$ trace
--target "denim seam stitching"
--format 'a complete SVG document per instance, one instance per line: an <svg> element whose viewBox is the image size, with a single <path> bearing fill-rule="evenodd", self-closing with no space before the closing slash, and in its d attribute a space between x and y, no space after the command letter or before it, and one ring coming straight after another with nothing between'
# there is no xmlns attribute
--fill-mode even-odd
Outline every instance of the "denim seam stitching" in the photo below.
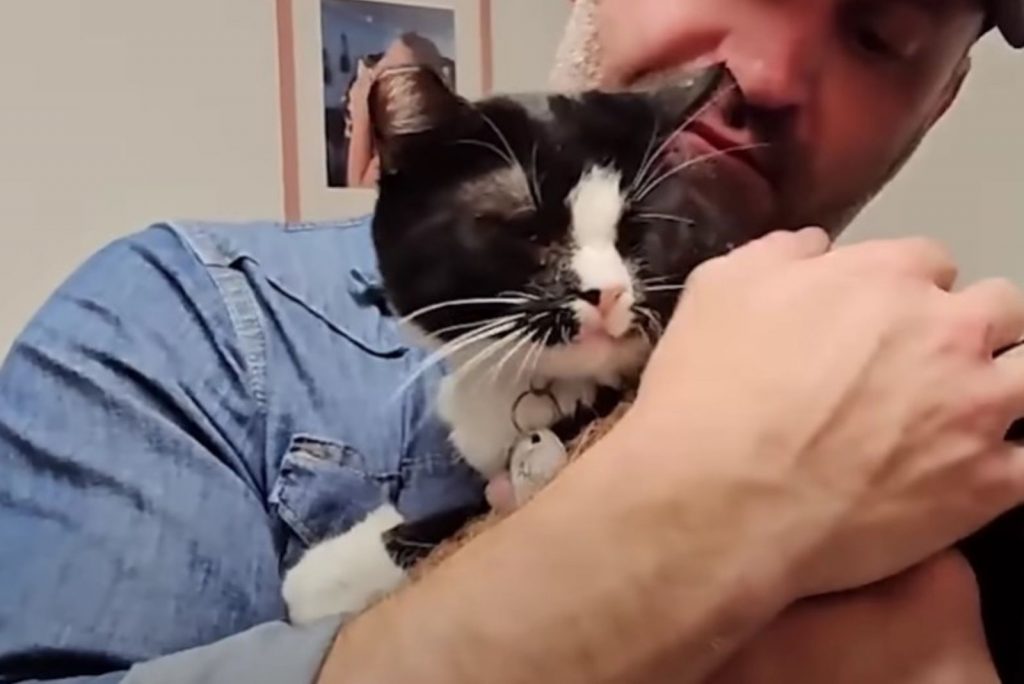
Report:
<svg viewBox="0 0 1024 684"><path fill-rule="evenodd" d="M259 411L265 413L267 407L266 384L267 366L267 345L258 303L254 292L245 275L231 267L228 256L219 247L214 237L200 226L188 225L173 222L166 224L192 251L204 266L216 285L226 309L246 364L246 373L254 400Z"/></svg>
<svg viewBox="0 0 1024 684"><path fill-rule="evenodd" d="M256 298L244 274L226 267L210 266L210 271L220 291L244 356L251 389L258 406L262 409L266 409L266 390L267 348L262 319Z"/></svg>

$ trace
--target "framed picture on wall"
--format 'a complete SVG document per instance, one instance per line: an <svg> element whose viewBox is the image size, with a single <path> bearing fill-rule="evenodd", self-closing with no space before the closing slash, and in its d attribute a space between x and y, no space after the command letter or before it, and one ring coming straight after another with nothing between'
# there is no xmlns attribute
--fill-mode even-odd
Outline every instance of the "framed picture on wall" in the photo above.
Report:
<svg viewBox="0 0 1024 684"><path fill-rule="evenodd" d="M378 168L367 119L366 96L377 69L416 62L435 69L454 90L472 100L490 92L493 79L490 0L276 0L277 8L284 205L288 221L314 221L360 215L372 211Z"/></svg>

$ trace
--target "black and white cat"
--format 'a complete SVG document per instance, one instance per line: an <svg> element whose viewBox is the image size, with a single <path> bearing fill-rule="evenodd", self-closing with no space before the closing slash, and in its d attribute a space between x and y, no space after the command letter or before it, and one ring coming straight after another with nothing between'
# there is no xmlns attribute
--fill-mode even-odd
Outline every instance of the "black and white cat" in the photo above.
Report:
<svg viewBox="0 0 1024 684"><path fill-rule="evenodd" d="M387 294L393 308L436 350L431 361L446 361L451 371L441 387L440 412L462 457L486 478L510 469L522 499L550 480L566 462L559 427L607 410L607 390L632 384L672 312L686 276L701 262L753 237L687 180L704 160L683 158L677 136L714 96L736 86L724 68L713 67L678 85L648 91L495 98L472 104L455 96L429 69L409 68L386 72L374 86L371 102L383 172L373 231ZM393 507L383 507L344 534L312 548L285 577L284 594L293 622L307 622L326 615L357 612L405 582L408 563L390 542L399 528L415 537L417 521L406 521ZM1010 512L960 545L978 576L986 634L1003 682L1024 682L1024 507ZM456 532L476 511L457 511L430 524L429 535L434 542L439 528ZM1017 422L1007 438L1024 440L1024 421Z"/></svg>
<svg viewBox="0 0 1024 684"><path fill-rule="evenodd" d="M710 68L678 85L645 91L495 98L472 104L456 96L429 69L414 67L388 71L379 78L370 94L382 172L373 230L385 290L391 305L435 350L430 362L444 360L451 369L440 389L439 410L459 454L486 479L510 470L516 498L522 500L552 478L567 461L561 438L552 428L583 413L600 413L603 395L634 384L678 297L684 278L696 264L731 247L728 221L677 179L701 159L684 160L673 144L677 136L715 94L731 84L724 68ZM293 621L307 621L331 614L356 612L406 579L404 569L385 544L386 532L406 522L393 507L381 508L347 533L311 548L285 578L284 593Z"/></svg>

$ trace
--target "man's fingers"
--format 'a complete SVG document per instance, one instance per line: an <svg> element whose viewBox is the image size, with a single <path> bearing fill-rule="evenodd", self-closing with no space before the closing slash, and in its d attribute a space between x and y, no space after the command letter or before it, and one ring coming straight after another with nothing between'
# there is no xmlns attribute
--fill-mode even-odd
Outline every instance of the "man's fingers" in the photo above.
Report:
<svg viewBox="0 0 1024 684"><path fill-rule="evenodd" d="M990 496L993 504L999 507L999 514L1024 503L1024 445L1008 443L985 457L986 461L980 464L984 469L980 474L983 491Z"/></svg>
<svg viewBox="0 0 1024 684"><path fill-rule="evenodd" d="M975 284L954 295L956 305L971 319L983 321L988 325L988 352L993 353L1016 343L1024 336L1024 295L1019 288L1006 279L988 279Z"/></svg>
<svg viewBox="0 0 1024 684"><path fill-rule="evenodd" d="M994 362L997 373L993 381L993 388L999 392L1000 403L1005 407L1010 420L1024 417L1024 348L1015 348L1009 352L1001 355ZM1019 428L1016 432L1023 432Z"/></svg>
<svg viewBox="0 0 1024 684"><path fill-rule="evenodd" d="M733 251L729 258L743 260L749 265L757 264L770 265L800 260L822 255L830 250L831 240L823 229L811 227L796 231L775 231L742 246Z"/></svg>
<svg viewBox="0 0 1024 684"><path fill-rule="evenodd" d="M492 509L501 514L507 514L513 512L516 508L516 501L514 489L511 479L507 472L500 474L489 481L485 491L485 495L488 502Z"/></svg>
<svg viewBox="0 0 1024 684"><path fill-rule="evenodd" d="M943 290L951 290L958 276L958 269L949 251L937 241L925 238L905 238L897 240L879 240L867 241L835 250L828 258L873 268L882 267L895 273L928 280Z"/></svg>
<svg viewBox="0 0 1024 684"><path fill-rule="evenodd" d="M828 252L831 244L828 234L820 228L806 228L798 231L776 231L744 244L725 255L705 261L696 268L688 277L688 289L692 289L698 282L713 273L729 273L743 277L754 274L763 273L774 268L819 256ZM683 306L687 297L680 298L679 306Z"/></svg>

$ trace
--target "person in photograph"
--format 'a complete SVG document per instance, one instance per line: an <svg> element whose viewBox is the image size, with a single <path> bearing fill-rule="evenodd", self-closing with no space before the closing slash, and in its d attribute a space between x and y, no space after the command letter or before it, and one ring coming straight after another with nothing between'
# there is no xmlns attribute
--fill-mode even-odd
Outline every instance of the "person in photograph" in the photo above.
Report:
<svg viewBox="0 0 1024 684"><path fill-rule="evenodd" d="M348 91L346 105L349 124L347 171L348 186L358 188L375 188L379 177L379 159L374 147L368 102L370 88L377 74L388 68L411 65L430 66L450 84L447 74L446 60L432 41L414 32L408 32L395 39L379 59L363 58L358 61L357 72Z"/></svg>
<svg viewBox="0 0 1024 684"><path fill-rule="evenodd" d="M349 186L348 168L353 129L353 92L369 89L365 85L372 76L373 69L383 57L383 53L372 53L355 60L356 75L349 79L345 93L336 106L325 107L325 136L327 152L328 186L332 188L344 188ZM360 96L366 98L365 92Z"/></svg>

